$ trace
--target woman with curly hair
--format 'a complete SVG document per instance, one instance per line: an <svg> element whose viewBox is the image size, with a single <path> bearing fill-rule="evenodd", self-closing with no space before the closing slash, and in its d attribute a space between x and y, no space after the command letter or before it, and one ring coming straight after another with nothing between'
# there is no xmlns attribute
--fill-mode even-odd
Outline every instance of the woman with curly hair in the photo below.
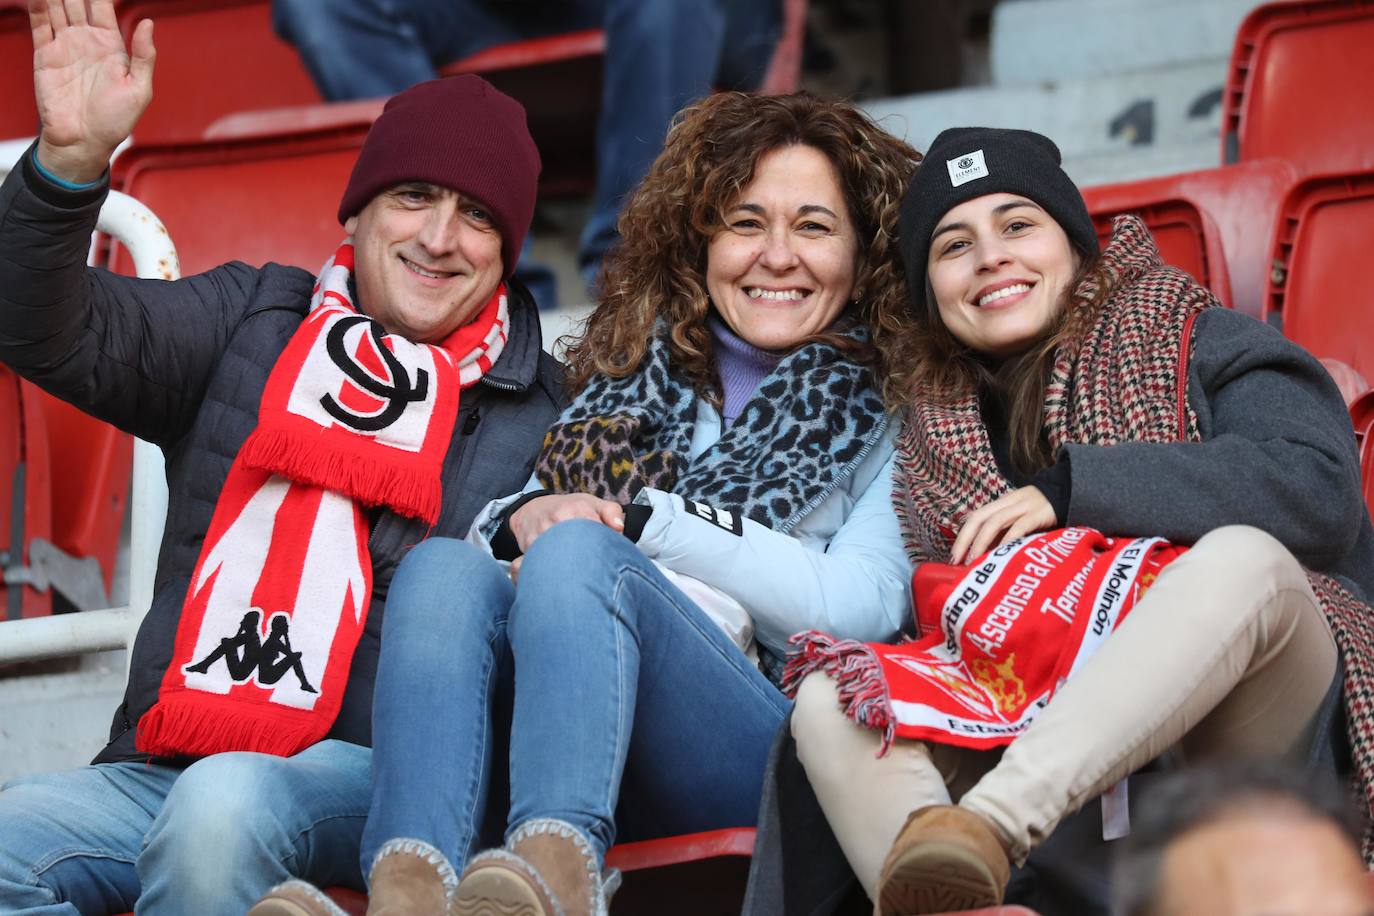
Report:
<svg viewBox="0 0 1374 916"><path fill-rule="evenodd" d="M901 194L920 156L847 104L800 94L766 97L725 92L681 112L661 154L621 216L622 246L611 254L603 279L604 298L566 354L574 400L549 432L526 493L492 503L476 522L470 542L428 539L401 563L391 588L374 704L373 803L363 840L364 872L372 862L372 911L604 914L613 879L603 874L604 855L616 837L642 838L753 824L768 747L789 706L777 684L787 639L798 630L819 626L866 640L891 637L909 612L909 568L890 498L896 424L884 408L882 352L908 330L903 277L894 243ZM507 756L510 804L504 847L474 856L492 785L503 785ZM306 887L278 888L257 914L333 912Z"/></svg>
<svg viewBox="0 0 1374 916"><path fill-rule="evenodd" d="M894 383L910 392L909 411L898 445L897 501L906 544L914 562L966 566L948 598L930 608L928 636L895 647L808 633L788 669L788 686L800 683L791 725L798 755L842 850L881 915L928 913L1001 903L1012 862L1023 862L1069 814L1172 746L1191 758L1274 756L1307 749L1310 726L1344 658L1357 762L1369 791L1368 705L1374 536L1361 496L1356 448L1346 408L1332 379L1315 359L1267 325L1226 309L1189 275L1165 265L1139 218L1121 216L1100 253L1094 225L1051 140L1027 131L960 127L937 136L903 203L900 241L917 326L893 354L904 368Z"/></svg>

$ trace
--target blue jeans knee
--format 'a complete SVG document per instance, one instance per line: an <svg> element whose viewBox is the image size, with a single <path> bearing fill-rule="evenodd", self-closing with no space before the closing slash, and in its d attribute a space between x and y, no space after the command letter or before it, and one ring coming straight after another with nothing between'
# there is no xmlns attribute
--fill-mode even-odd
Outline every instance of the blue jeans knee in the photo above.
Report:
<svg viewBox="0 0 1374 916"><path fill-rule="evenodd" d="M472 645L472 638L489 643L504 627L514 595L514 588L505 569L487 553L465 541L449 538L430 538L412 548L398 566L388 593L383 630L383 646L397 642L413 643L416 651L427 651L418 642L423 641L437 649L450 650L455 646Z"/></svg>

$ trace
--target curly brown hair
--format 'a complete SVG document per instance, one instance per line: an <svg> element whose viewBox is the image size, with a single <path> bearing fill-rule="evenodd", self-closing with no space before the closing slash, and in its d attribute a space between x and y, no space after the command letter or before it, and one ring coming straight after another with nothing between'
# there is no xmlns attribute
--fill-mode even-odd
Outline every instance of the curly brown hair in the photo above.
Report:
<svg viewBox="0 0 1374 916"><path fill-rule="evenodd" d="M879 380L886 380L884 354L892 347L891 338L911 335L904 276L895 242L900 204L905 187L921 157L912 147L887 133L849 103L801 92L770 96L727 91L713 95L677 114L661 153L622 211L618 227L622 242L607 255L601 274L602 299L578 336L568 341L565 354L570 389L578 391L596 374L625 377L639 368L659 318L667 322L671 363L701 394L719 401L719 385L706 318L711 308L705 279L708 242L723 226L723 216L751 181L760 158L771 151L793 145L809 145L824 154L834 166L860 242L854 289L863 291L862 301L850 305L843 314L870 329L870 344L860 346L834 332L815 335L849 351L854 358L873 363Z"/></svg>

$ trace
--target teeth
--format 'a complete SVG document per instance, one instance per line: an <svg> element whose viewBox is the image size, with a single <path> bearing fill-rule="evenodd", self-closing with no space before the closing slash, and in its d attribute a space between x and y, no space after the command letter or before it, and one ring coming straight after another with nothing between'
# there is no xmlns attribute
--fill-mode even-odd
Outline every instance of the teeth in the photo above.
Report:
<svg viewBox="0 0 1374 916"><path fill-rule="evenodd" d="M807 294L800 289L780 290L767 290L755 287L745 288L746 295L752 299L762 299L776 301L798 301L804 298Z"/></svg>
<svg viewBox="0 0 1374 916"><path fill-rule="evenodd" d="M446 275L423 269L413 262L403 259L408 268L420 275L428 278L439 279Z"/></svg>
<svg viewBox="0 0 1374 916"><path fill-rule="evenodd" d="M1030 286L1026 284L1013 284L990 293L980 298L976 304L981 307L1001 299L1020 293L1029 291Z"/></svg>

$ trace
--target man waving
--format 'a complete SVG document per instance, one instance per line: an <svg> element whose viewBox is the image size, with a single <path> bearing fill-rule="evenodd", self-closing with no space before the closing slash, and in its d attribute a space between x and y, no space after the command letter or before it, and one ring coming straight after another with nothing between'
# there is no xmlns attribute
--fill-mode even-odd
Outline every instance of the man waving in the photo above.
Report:
<svg viewBox="0 0 1374 916"><path fill-rule="evenodd" d="M342 242L317 277L294 267L232 263L174 282L125 278L85 266L89 238L108 187L108 161L152 98L153 23L140 22L126 51L110 0L30 0L40 137L0 188L0 361L52 393L164 449L170 499L153 603L133 647L128 684L106 747L92 765L72 772L22 778L0 788L0 898L7 912L62 913L243 913L267 888L290 877L363 887L357 848L369 801L371 703L388 583L403 552L430 534L461 535L488 499L520 489L563 398L556 363L542 351L536 310L510 274L532 216L539 160L519 105L473 75L420 84L391 99L364 144L338 210Z"/></svg>

